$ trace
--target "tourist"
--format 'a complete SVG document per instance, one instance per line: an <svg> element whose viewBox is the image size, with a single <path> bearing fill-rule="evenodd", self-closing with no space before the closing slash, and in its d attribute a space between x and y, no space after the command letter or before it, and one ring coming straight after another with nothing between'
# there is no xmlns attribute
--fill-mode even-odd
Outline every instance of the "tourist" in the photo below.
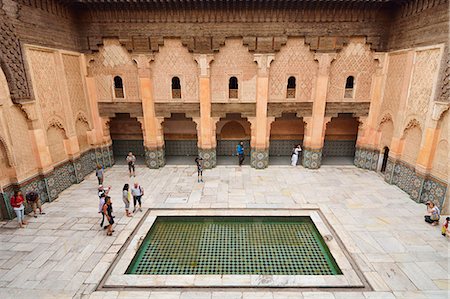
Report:
<svg viewBox="0 0 450 299"><path fill-rule="evenodd" d="M131 193L133 197L133 205L134 203L133 210L133 214L134 212L135 214L137 202L139 205L139 211L143 212L142 211L141 204L141 199L144 194L144 191L142 187L136 182L135 182L133 187L131 189Z"/></svg>
<svg viewBox="0 0 450 299"><path fill-rule="evenodd" d="M438 225L439 223L440 215L440 211L438 207L431 201L427 201L426 203L427 209L427 215L424 216L425 220L425 222L429 223L434 226Z"/></svg>
<svg viewBox="0 0 450 299"><path fill-rule="evenodd" d="M201 157L197 157L195 160L197 166L198 178L198 183L203 182L202 176L203 164L203 159Z"/></svg>
<svg viewBox="0 0 450 299"><path fill-rule="evenodd" d="M244 161L244 143L242 141L238 144L237 149L237 154L239 158L239 166L243 166L242 165Z"/></svg>
<svg viewBox="0 0 450 299"><path fill-rule="evenodd" d="M107 187L109 188L105 190L103 186L104 185L99 185L98 189L99 205L99 209L98 213L101 213L102 215L102 221L101 219L100 227L103 227L104 221L105 216L103 212L103 207L105 203L105 199L106 197L109 193L111 189L111 186ZM105 230L107 227L108 226L104 226Z"/></svg>
<svg viewBox="0 0 450 299"><path fill-rule="evenodd" d="M106 217L109 224L105 227L109 230L107 230L107 235L110 236L111 236L114 231L113 229L112 231L112 226L114 223L114 216L112 216L113 209L112 207L111 198L108 196L105 197L105 202L102 209L103 213Z"/></svg>
<svg viewBox="0 0 450 299"><path fill-rule="evenodd" d="M24 198L21 191L20 190L16 190L10 200L10 203L12 207L16 214L18 223L21 228L26 227L24 226L28 223L24 220L24 208L25 210L24 203Z"/></svg>
<svg viewBox="0 0 450 299"><path fill-rule="evenodd" d="M129 171L129 175L130 177L133 176L135 177L135 166L136 158L133 154L132 152L129 152L127 157L126 159L128 166Z"/></svg>
<svg viewBox="0 0 450 299"><path fill-rule="evenodd" d="M450 217L446 217L445 221L442 227L441 232L443 236L450 236L449 226L450 218Z"/></svg>
<svg viewBox="0 0 450 299"><path fill-rule="evenodd" d="M96 171L96 176L98 180L98 184L101 185L103 184L104 174L104 168L99 164L97 164Z"/></svg>
<svg viewBox="0 0 450 299"><path fill-rule="evenodd" d="M125 210L127 218L132 216L130 212L129 213L130 199L131 194L129 188L129 184L125 184L123 188L123 194L122 198L125 205Z"/></svg>
<svg viewBox="0 0 450 299"><path fill-rule="evenodd" d="M295 146L292 151L291 161L291 165L294 166L298 165L297 164L300 153L302 150L300 144L299 144Z"/></svg>
<svg viewBox="0 0 450 299"><path fill-rule="evenodd" d="M26 198L27 202L31 205L34 215L33 214L34 218L37 218L37 211L35 210L39 209L39 213L40 215L44 215L45 213L42 212L42 208L40 198L39 200L39 196L36 192L32 191L31 191L26 194Z"/></svg>

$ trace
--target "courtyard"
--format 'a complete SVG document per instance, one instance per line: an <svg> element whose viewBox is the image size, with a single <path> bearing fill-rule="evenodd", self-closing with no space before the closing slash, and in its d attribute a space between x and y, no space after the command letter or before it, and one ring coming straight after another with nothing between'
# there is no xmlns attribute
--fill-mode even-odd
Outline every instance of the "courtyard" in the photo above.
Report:
<svg viewBox="0 0 450 299"><path fill-rule="evenodd" d="M387 184L377 173L350 166L324 166L318 170L307 170L302 167L272 166L261 171L249 167L221 166L204 172L204 183L197 183L196 167L173 165L157 169L138 166L136 178L129 179L126 165L116 165L106 171L104 185L110 185L116 223L114 235L109 238L99 224L97 182L94 174L88 175L84 181L68 188L54 201L43 206L46 214L37 218L27 217L29 223L25 229L18 229L15 220L0 223L0 298L187 298L261 298L442 298L448 298L450 285L449 268L449 241L440 234L440 226L432 227L423 221L425 206L412 201L408 195L395 186ZM163 210L177 217L204 211L211 213L250 215L294 214L298 210L318 210L329 224L369 287L358 289L297 288L278 286L204 288L195 283L186 288L172 288L170 281L160 281L160 287L148 288L110 288L103 286L106 275L148 210L155 211ZM138 212L132 217L125 217L121 196L123 184L138 181L144 188L143 212Z"/></svg>

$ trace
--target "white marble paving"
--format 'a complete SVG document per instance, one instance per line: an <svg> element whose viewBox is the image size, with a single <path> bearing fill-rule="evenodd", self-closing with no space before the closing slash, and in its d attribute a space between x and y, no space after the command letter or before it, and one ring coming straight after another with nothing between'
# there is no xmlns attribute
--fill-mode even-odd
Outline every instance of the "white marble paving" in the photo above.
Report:
<svg viewBox="0 0 450 299"><path fill-rule="evenodd" d="M281 298L449 298L450 277L449 272L449 240L441 236L439 227L433 227L423 222L424 206L414 202L401 190L384 182L376 173L350 167L327 166L317 170L279 166L274 166L264 170L256 170L249 167L222 166L204 172L205 183L197 184L195 167L167 166L156 171L142 167L138 168L137 177L129 180L126 166L116 166L106 171L105 184L114 186L111 192L116 218L115 235L107 238L99 225L100 218L97 212L96 179L92 174L85 181L66 190L54 202L43 205L46 215L35 218L28 217L29 225L24 229L17 229L15 221L0 222L0 298L100 298L104 299L129 298L169 299L190 298ZM243 209L251 215L254 209L281 209L320 208L375 291L329 291L257 290L213 289L197 290L112 290L96 291L97 285L115 258L119 249L136 226L143 214L138 212L133 218L125 217L120 195L123 184L137 180L146 189L143 204L144 208L183 209Z"/></svg>

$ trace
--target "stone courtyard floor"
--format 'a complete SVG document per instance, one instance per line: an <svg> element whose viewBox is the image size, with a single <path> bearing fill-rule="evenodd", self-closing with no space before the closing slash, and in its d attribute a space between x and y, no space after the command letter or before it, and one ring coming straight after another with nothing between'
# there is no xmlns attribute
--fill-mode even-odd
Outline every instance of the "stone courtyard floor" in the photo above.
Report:
<svg viewBox="0 0 450 299"><path fill-rule="evenodd" d="M424 205L415 203L401 190L384 182L378 174L349 166L327 166L317 170L307 170L301 167L273 166L263 170L256 170L249 167L220 166L204 172L205 183L197 184L196 167L178 166L167 166L156 171L143 167L138 168L136 180L142 184L146 192L143 201L144 208L187 209L211 208L216 209L261 209L320 208L323 213L374 290L369 292L355 291L312 291L273 289L237 289L231 290L197 289L183 289L120 291L96 291L98 285L124 243L138 224L144 213L138 213L132 218L125 217L121 197L122 185L129 181L126 166L116 166L106 171L105 184L114 186L111 192L116 218L114 237L107 237L99 226L100 218L97 212L98 204L96 179L92 173L85 181L66 190L54 202L43 205L46 215L36 218L28 217L29 225L24 229L18 229L15 221L3 222L0 227L0 298L89 298L93 299L108 298L184 298L268 299L287 298L449 298L450 277L449 270L449 240L440 235L440 227L433 227L423 222Z"/></svg>

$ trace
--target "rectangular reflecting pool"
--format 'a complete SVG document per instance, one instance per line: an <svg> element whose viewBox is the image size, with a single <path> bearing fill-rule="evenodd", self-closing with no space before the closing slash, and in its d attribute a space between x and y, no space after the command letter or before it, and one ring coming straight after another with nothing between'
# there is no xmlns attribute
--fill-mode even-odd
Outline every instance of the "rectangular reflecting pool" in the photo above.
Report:
<svg viewBox="0 0 450 299"><path fill-rule="evenodd" d="M341 271L310 216L281 217L270 216L158 216L145 237L125 273L140 275L342 275Z"/></svg>

